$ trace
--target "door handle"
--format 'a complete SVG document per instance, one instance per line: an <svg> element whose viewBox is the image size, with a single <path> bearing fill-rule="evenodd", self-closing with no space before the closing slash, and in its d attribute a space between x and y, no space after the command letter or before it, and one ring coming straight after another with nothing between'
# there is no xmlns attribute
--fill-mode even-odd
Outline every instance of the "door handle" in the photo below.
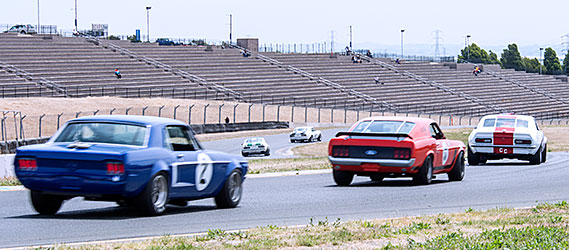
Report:
<svg viewBox="0 0 569 250"><path fill-rule="evenodd" d="M184 154L178 154L177 157L179 159L183 158L184 156Z"/></svg>

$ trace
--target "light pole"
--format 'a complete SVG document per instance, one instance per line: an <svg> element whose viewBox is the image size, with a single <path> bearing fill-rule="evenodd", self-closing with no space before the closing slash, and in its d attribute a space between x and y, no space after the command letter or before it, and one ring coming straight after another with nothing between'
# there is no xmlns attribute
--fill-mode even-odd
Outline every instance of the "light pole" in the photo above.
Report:
<svg viewBox="0 0 569 250"><path fill-rule="evenodd" d="M352 44L352 25L349 26L350 30L350 41L349 45L350 47L350 51L353 51Z"/></svg>
<svg viewBox="0 0 569 250"><path fill-rule="evenodd" d="M542 72L542 52L544 48L539 48L540 52L539 68L539 73L541 76Z"/></svg>
<svg viewBox="0 0 569 250"><path fill-rule="evenodd" d="M230 44L232 44L232 14L229 14L230 20L230 29L229 34Z"/></svg>
<svg viewBox="0 0 569 250"><path fill-rule="evenodd" d="M406 31L403 29L401 29L401 57L403 60L403 54L404 56L403 49L403 33Z"/></svg>
<svg viewBox="0 0 569 250"><path fill-rule="evenodd" d="M470 48L469 39L471 36L472 35L468 35L466 36L467 42L467 61L469 61Z"/></svg>
<svg viewBox="0 0 569 250"><path fill-rule="evenodd" d="M148 43L150 39L148 38L150 38L149 31L149 11L151 8L151 6L146 6L147 14L147 41Z"/></svg>
<svg viewBox="0 0 569 250"><path fill-rule="evenodd" d="M40 32L40 2L41 1L37 0L37 15L38 23L36 32L39 34Z"/></svg>
<svg viewBox="0 0 569 250"><path fill-rule="evenodd" d="M75 14L75 31L78 32L78 28L77 13L77 0L75 0L75 10L74 8Z"/></svg>

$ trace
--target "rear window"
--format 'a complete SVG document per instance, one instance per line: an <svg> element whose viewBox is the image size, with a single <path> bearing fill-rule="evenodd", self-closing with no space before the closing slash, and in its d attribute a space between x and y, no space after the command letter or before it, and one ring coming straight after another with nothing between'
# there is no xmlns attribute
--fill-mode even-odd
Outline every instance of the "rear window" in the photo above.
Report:
<svg viewBox="0 0 569 250"><path fill-rule="evenodd" d="M397 121L364 121L357 125L352 132L373 133L397 133L408 134L413 128L415 124L411 122Z"/></svg>
<svg viewBox="0 0 569 250"><path fill-rule="evenodd" d="M529 121L521 119L517 119L516 126L517 127L519 127L528 128L529 124Z"/></svg>
<svg viewBox="0 0 569 250"><path fill-rule="evenodd" d="M261 143L263 141L262 138L248 138L250 139L246 139L244 143L258 143L256 142Z"/></svg>
<svg viewBox="0 0 569 250"><path fill-rule="evenodd" d="M517 119L509 118L498 118L496 121L496 127L514 127L515 125L515 120Z"/></svg>
<svg viewBox="0 0 569 250"><path fill-rule="evenodd" d="M494 127L496 120L495 118L490 118L485 120L484 119L483 126L484 127Z"/></svg>
<svg viewBox="0 0 569 250"><path fill-rule="evenodd" d="M117 144L137 146L143 146L145 142L147 128L143 126L125 124L111 123L94 122L90 123L74 123L68 124L54 142L79 142L102 143Z"/></svg>

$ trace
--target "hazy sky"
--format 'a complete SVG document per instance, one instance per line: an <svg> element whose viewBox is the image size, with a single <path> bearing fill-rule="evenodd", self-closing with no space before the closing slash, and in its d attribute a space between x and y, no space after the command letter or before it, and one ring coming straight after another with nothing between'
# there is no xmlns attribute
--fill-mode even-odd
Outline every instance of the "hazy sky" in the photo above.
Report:
<svg viewBox="0 0 569 250"><path fill-rule="evenodd" d="M229 13L233 14L233 37L258 37L261 43L302 43L329 42L331 30L335 32L335 41L339 49L349 43L349 25L353 26L354 47L372 44L385 45L390 48L400 44L401 29L405 29L404 44L435 44L434 30L441 30L442 47L463 47L466 33L472 36L470 40L483 48L495 46L505 48L508 43L516 42L519 46L531 45L561 49L562 36L569 33L568 11L569 1L565 0L518 1L506 0L482 0L472 1L450 0L433 1L417 0L366 1L362 0L343 1L299 0L275 1L269 0L215 1L165 0L77 0L79 29L90 29L92 23L109 24L109 33L127 35L139 29L146 35L146 13L145 6L150 5L150 37L206 38L211 41L228 40L229 26ZM40 0L40 24L53 24L64 30L72 30L74 23L74 0ZM0 24L30 23L37 24L37 0L1 0Z"/></svg>

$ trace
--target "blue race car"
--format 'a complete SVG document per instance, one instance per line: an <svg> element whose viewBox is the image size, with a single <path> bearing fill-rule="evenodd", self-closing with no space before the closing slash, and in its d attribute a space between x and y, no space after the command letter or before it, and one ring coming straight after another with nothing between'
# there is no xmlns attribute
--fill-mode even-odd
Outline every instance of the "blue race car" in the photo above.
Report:
<svg viewBox="0 0 569 250"><path fill-rule="evenodd" d="M186 124L176 120L145 116L113 116L83 117L69 121L45 144L20 147L16 152L15 163L15 173L23 185L30 190L31 201L34 208L39 214L50 215L56 214L64 201L81 195L85 200L114 201L120 205L137 208L147 215L157 215L164 212L167 204L186 206L187 201L205 198L214 197L218 208L232 208L237 206L241 198L243 182L249 165L243 157L204 149L196 139L191 128Z"/></svg>

